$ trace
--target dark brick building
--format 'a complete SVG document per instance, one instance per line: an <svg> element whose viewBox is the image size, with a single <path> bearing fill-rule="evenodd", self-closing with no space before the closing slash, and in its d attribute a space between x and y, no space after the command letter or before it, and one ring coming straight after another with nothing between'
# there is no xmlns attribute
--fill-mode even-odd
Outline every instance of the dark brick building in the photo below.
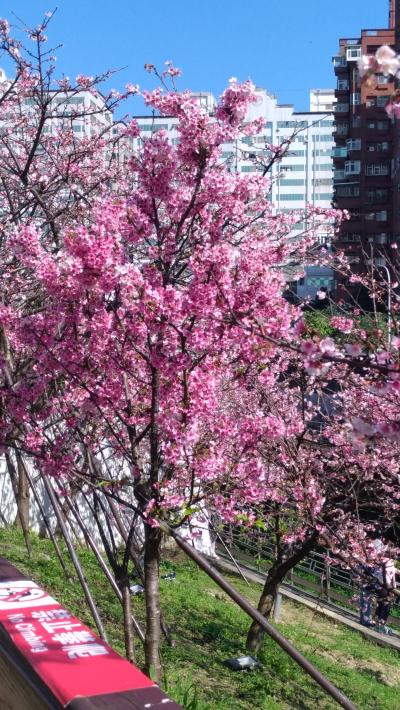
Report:
<svg viewBox="0 0 400 710"><path fill-rule="evenodd" d="M388 29L362 29L360 37L339 39L339 52L333 59L334 69L337 81L335 115L334 182L334 206L348 210L352 217L342 225L337 247L344 249L354 263L353 270L361 272L371 268L371 257L377 267L390 262L396 252L391 245L400 240L400 158L399 121L390 119L385 110L385 105L396 89L394 79L383 74L378 75L376 85L372 86L360 81L356 60L362 55L373 55L380 46L387 45L400 52L400 0L390 0ZM338 297L344 296L345 291L358 289L338 277Z"/></svg>

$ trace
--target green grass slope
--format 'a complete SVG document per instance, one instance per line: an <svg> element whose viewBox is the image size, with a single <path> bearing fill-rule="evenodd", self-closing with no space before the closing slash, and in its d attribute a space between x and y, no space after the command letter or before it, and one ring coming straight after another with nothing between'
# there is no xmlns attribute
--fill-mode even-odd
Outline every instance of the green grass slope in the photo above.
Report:
<svg viewBox="0 0 400 710"><path fill-rule="evenodd" d="M223 665L222 660L245 653L244 641L249 622L247 618L208 577L180 554L169 554L169 560L163 564L162 573L175 570L176 581L161 580L163 612L176 644L172 647L163 646L162 654L165 671L164 686L168 693L188 710L241 710L258 708L263 710L326 710L338 707L271 640L267 639L259 656L263 668L248 672L232 672ZM307 608L285 600L279 629L333 682L350 697L360 710L398 710L400 706L400 667L398 654L394 651L377 646L341 625L336 624ZM20 531L0 529L0 555L6 557L30 578L36 580L70 610L93 628L93 624L78 581L67 582L50 543L32 535L33 555L28 559ZM123 637L121 608L108 583L102 575L92 554L86 548L80 548L79 553L89 584L100 610L112 646L123 654ZM248 586L236 577L233 581L249 599L255 602L260 589L257 585ZM144 618L143 598L133 597L134 612L140 620ZM137 664L144 662L139 642L137 648Z"/></svg>

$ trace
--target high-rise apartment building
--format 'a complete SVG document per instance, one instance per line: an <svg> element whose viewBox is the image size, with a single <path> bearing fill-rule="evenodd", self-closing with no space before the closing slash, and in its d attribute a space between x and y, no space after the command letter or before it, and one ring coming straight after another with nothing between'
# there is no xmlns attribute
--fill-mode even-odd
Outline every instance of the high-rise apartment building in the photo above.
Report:
<svg viewBox="0 0 400 710"><path fill-rule="evenodd" d="M343 223L338 239L338 247L345 251L353 264L352 269L359 273L390 262L393 251L391 247L399 232L398 193L400 186L397 162L394 158L397 143L396 122L388 117L385 107L395 89L393 77L381 73L370 81L360 80L357 62L362 55L374 55L379 46L388 45L398 51L400 24L400 0L389 0L389 28L362 30L358 38L340 38L338 54L332 59L337 80L335 112L334 185L334 205L349 212L350 220ZM353 286L345 279L339 279L338 296L343 297L350 291L354 297L360 296L359 287Z"/></svg>
<svg viewBox="0 0 400 710"><path fill-rule="evenodd" d="M70 130L79 138L88 138L110 129L110 134L113 127L113 116L112 111L108 109L104 98L98 90L81 89L64 91L56 90L50 90L49 95L52 99L48 106L48 111L42 133L51 135L62 129ZM41 119L39 100L32 94L21 99L21 109L31 116L33 127ZM10 85L11 81L6 75L4 69L0 68L0 93Z"/></svg>

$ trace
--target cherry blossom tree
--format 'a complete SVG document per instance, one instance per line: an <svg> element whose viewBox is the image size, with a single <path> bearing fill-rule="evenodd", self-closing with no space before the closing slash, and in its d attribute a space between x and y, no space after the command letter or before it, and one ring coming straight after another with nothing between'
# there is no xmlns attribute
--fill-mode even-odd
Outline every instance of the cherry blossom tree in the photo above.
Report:
<svg viewBox="0 0 400 710"><path fill-rule="evenodd" d="M0 230L2 265L1 300L2 318L18 317L18 308L23 304L33 312L41 308L40 297L34 283L22 293L20 289L26 276L12 260L9 247L13 232L19 225L34 224L50 251L57 252L61 230L70 225L89 223L94 205L109 193L117 177L120 194L124 191L124 144L128 139L112 124L112 111L125 96L135 93L137 87L128 87L123 96L114 92L99 94L99 87L110 73L95 77L78 76L74 82L65 77L56 79L54 49L47 47L45 33L52 16L50 12L35 29L24 28L30 44L26 46L11 36L7 20L0 21L0 48L13 69L10 79L3 77L0 87ZM3 327L1 334L1 350L9 389L16 389L22 373L32 366L32 360L13 348ZM9 471L13 481L21 524L26 535L29 522L29 490L23 467L7 457ZM14 435L9 428L8 439Z"/></svg>
<svg viewBox="0 0 400 710"><path fill-rule="evenodd" d="M6 230L4 273L10 284L2 311L2 327L10 354L5 370L13 364L18 376L5 382L3 394L2 445L32 456L44 474L105 488L124 496L134 493L145 518L145 569L147 612L146 663L159 671L160 608L158 594L158 570L161 534L156 521L165 518L175 527L185 521L203 500L217 504L221 487L230 491L229 499L221 497L223 519L234 519L242 511L244 482L248 485L248 501L261 500L262 463L258 451L246 444L246 437L278 437L274 416L264 418L245 374L258 363L270 388L278 380L287 355L279 352L279 342L289 342L296 313L282 296L285 286L281 265L294 258L302 259L313 239L312 233L298 243L288 240L292 219L275 216L268 197L269 179L261 174L248 178L228 172L221 162L221 144L260 127L245 125L247 105L256 98L251 83L231 83L219 102L214 118L205 113L188 94L157 90L143 97L155 111L179 118L180 145L172 146L163 130L142 142L129 161L129 175L108 180L109 192L96 183L93 201L70 199L54 226L43 208L24 214ZM230 399L247 401L248 414L239 420ZM81 191L90 191L95 170L91 170L89 186L83 174ZM100 144L92 160L104 161L104 145ZM134 138L139 130L133 121L124 132ZM53 143L50 136L46 155L52 160ZM315 209L313 222L328 218ZM177 71L170 65L166 76L173 78Z"/></svg>
<svg viewBox="0 0 400 710"><path fill-rule="evenodd" d="M120 161L109 128L77 141L72 130L80 109L62 109L72 128L66 136L52 126L55 98L75 97L82 90L96 92L96 80L80 76L73 87L63 82L54 90L53 68L44 70L43 37L46 22L34 32L37 65L19 59L19 49L2 23L2 45L16 61L16 77L4 86L0 106L7 132L0 147L0 177L3 181L1 334L2 340L2 411L0 437L3 450L30 458L43 475L57 477L67 495L76 484L86 491L96 490L129 509L139 509L144 522L144 561L147 622L145 647L147 667L160 675L160 610L158 572L162 538L160 522L178 528L203 506L218 513L223 521L248 526L262 522L266 530L275 530L280 551L259 608L268 615L277 585L292 565L318 543L328 546L345 560L362 558L364 539L380 527L360 511L380 493L379 520L397 513L397 467L390 453L393 430L379 425L376 387L395 387L398 364L392 353L379 353L345 317L336 316L333 326L351 340L324 338L305 332L300 310L285 299L284 265L306 260L320 223L339 218L337 212L308 209L312 230L297 241L290 238L294 217L276 214L269 200L269 174L231 174L221 160L223 143L260 130L260 122L246 123L247 106L256 99L252 83L231 81L211 117L186 93L178 93L173 83L177 72L171 63L161 76L164 86L142 96L152 111L178 118L179 143L173 146L163 130L133 144L129 162ZM339 383L333 409L315 428L321 413L321 397L331 381ZM139 128L133 120L119 133L119 141L139 138ZM372 477L365 449L372 440L377 452ZM24 103L38 96L38 111L27 111ZM354 416L361 403L366 417ZM380 453L382 445L389 456L384 462ZM12 133L11 122L18 119L18 130ZM107 111L115 97L106 100Z"/></svg>

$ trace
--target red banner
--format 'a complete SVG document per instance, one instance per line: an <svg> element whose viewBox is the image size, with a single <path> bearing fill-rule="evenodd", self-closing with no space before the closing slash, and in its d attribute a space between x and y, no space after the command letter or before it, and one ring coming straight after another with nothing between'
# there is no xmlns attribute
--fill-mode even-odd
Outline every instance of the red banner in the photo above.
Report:
<svg viewBox="0 0 400 710"><path fill-rule="evenodd" d="M91 696L137 689L153 686L153 682L139 670L122 658L88 628L32 581L19 580L0 583L0 622L7 632L16 646L62 704L66 705L78 696Z"/></svg>

